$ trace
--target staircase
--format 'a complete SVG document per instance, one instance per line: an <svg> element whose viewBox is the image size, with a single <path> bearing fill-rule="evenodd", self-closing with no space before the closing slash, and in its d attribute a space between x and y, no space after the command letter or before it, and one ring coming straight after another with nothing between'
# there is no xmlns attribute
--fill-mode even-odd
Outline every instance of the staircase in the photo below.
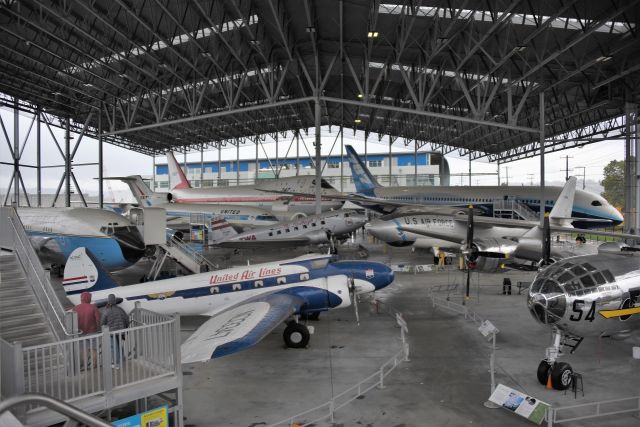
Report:
<svg viewBox="0 0 640 427"><path fill-rule="evenodd" d="M191 272L195 274L203 272L216 270L217 266L212 263L199 253L190 247L176 236L169 238L166 244L158 245L155 254L156 259L147 276L147 280L155 280L160 272L168 257Z"/></svg>
<svg viewBox="0 0 640 427"><path fill-rule="evenodd" d="M530 221L535 221L539 219L539 213L529 208L526 204L513 200L508 200L496 199L493 203L493 213L495 218L503 218L518 219Z"/></svg>
<svg viewBox="0 0 640 427"><path fill-rule="evenodd" d="M55 337L43 312L40 307L31 287L27 281L25 272L15 253L11 252L3 252L0 256L0 337L8 342L21 342L23 347L54 342Z"/></svg>

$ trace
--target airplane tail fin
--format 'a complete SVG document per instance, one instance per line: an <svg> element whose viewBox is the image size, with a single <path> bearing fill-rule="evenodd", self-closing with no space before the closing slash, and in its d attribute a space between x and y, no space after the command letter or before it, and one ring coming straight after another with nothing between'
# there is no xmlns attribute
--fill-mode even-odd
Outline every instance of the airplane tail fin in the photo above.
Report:
<svg viewBox="0 0 640 427"><path fill-rule="evenodd" d="M109 289L119 287L99 260L89 250L84 247L77 247L70 255L64 268L63 288L68 295L78 294L87 291L91 292Z"/></svg>
<svg viewBox="0 0 640 427"><path fill-rule="evenodd" d="M167 156L169 172L169 179L170 189L182 189L191 188L191 186L185 175L174 155L172 151L167 152Z"/></svg>
<svg viewBox="0 0 640 427"><path fill-rule="evenodd" d="M347 154L350 167L356 189L357 192L364 195L373 195L373 190L381 186L355 151L352 146L346 145Z"/></svg>
<svg viewBox="0 0 640 427"><path fill-rule="evenodd" d="M113 177L103 178L106 180L119 180L127 184L140 207L148 207L153 206L154 203L159 203L165 200L165 196L157 193L154 193L144 181L140 175L131 175L133 176L119 177Z"/></svg>
<svg viewBox="0 0 640 427"><path fill-rule="evenodd" d="M223 217L219 216L212 219L211 224L211 229L209 230L210 236L209 241L215 243L225 240L238 234L231 224L226 221Z"/></svg>
<svg viewBox="0 0 640 427"><path fill-rule="evenodd" d="M572 219L572 215L577 179L576 177L570 177L565 184L549 215L550 224L555 225L569 225Z"/></svg>

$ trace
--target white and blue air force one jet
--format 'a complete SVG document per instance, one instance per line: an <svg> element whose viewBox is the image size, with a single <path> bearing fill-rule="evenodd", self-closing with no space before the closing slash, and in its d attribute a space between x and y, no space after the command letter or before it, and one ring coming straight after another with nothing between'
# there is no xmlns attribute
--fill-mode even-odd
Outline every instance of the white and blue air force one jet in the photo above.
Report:
<svg viewBox="0 0 640 427"><path fill-rule="evenodd" d="M35 249L43 263L55 266L62 266L73 251L79 247L88 247L108 270L116 270L128 267L135 263L144 255L145 249L144 239L136 227L126 218L112 211L92 208L17 208L18 215Z"/></svg>
<svg viewBox="0 0 640 427"><path fill-rule="evenodd" d="M287 260L252 265L133 285L118 287L96 258L87 250L79 247L67 260L63 284L69 299L76 304L80 302L80 294L85 291L91 292L93 301L99 305L111 292L122 300L121 307L129 313L138 301L143 308L164 314L203 315L212 317L192 334L182 346L182 363L203 361L234 353L255 345L280 324L286 322L284 341L288 347L301 348L308 344L310 336L309 328L297 321L300 316L353 305L357 315L357 295L384 288L393 282L394 274L390 268L381 263L366 261L338 261L331 255L307 255Z"/></svg>

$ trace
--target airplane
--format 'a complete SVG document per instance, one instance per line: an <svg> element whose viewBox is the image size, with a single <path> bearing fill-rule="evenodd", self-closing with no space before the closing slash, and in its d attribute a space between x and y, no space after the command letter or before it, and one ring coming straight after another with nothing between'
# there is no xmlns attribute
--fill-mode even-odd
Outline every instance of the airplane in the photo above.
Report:
<svg viewBox="0 0 640 427"><path fill-rule="evenodd" d="M81 293L88 290L92 295L92 301L97 305L103 304L111 292L121 301L120 306L128 313L139 303L142 308L165 314L202 315L211 317L193 333L182 346L182 363L205 361L240 351L256 344L284 321L287 325L282 335L286 345L292 348L304 348L310 341L310 329L298 321L300 316L353 305L358 320L357 295L382 289L394 281L394 272L382 263L363 261L338 261L331 255L306 255L291 259L228 269L119 287L91 252L84 248L78 248L70 256L66 264L63 286L69 299L75 304L79 303Z"/></svg>
<svg viewBox="0 0 640 427"><path fill-rule="evenodd" d="M540 212L540 186L532 186L404 186L382 187L355 151L351 145L345 145L349 162L357 193L346 196L333 196L349 200L363 207L382 213L390 213L399 208L409 207L417 205L467 207L470 203L477 209L481 209L486 216L493 216L495 201L517 202L534 212ZM621 224L624 218L606 199L596 194L581 190L576 190L574 203L570 217L574 218L572 226L587 229L609 227ZM547 198L545 205L545 212L550 212L563 187L545 186L545 194Z"/></svg>
<svg viewBox="0 0 640 427"><path fill-rule="evenodd" d="M552 387L558 390L565 390L571 385L573 370L569 364L558 360L559 356L564 356L563 348L568 348L571 355L585 338L596 337L609 337L615 339L625 339L638 332L640 325L640 248L616 242L608 242L599 246L597 254L578 256L566 258L541 269L534 279L529 290L527 303L529 311L536 321L551 328L553 332L551 346L547 348L545 358L540 362L537 372L537 378L541 384L546 385L551 382Z"/></svg>
<svg viewBox="0 0 640 427"><path fill-rule="evenodd" d="M196 213L204 213L207 221L214 217L222 217L234 227L241 230L249 228L278 224L278 220L270 211L249 205L214 204L170 203L167 199L167 194L153 192L142 179L139 175L123 177L112 177L104 179L119 180L128 184L140 207L156 207L165 209L167 213L167 225L172 228L188 227L190 215Z"/></svg>
<svg viewBox="0 0 640 427"><path fill-rule="evenodd" d="M113 211L93 208L25 208L17 208L17 213L33 245L42 261L46 264L52 264L52 268L56 270L63 265L71 253L78 247L88 247L108 270L122 269L136 263L145 253L145 245L143 237L135 226L129 220Z"/></svg>
<svg viewBox="0 0 640 427"><path fill-rule="evenodd" d="M542 231L537 221L530 221L501 218L477 217L469 217L459 210L458 213L421 215L408 213L410 211L390 214L369 223L367 229L370 234L392 246L411 246L417 249L431 248L436 254L438 249L459 252L468 249L467 258L474 263L475 269L490 272L497 271L505 266L504 258L515 257L538 262L541 256ZM576 186L576 177L570 177L563 188L548 217L550 231L559 232L583 232L620 238L635 239L635 235L572 228L572 208L575 202ZM465 248L463 242L469 243L469 222L471 218L473 231L472 240L469 248ZM571 254L557 250L552 253L553 258L562 258Z"/></svg>
<svg viewBox="0 0 640 427"><path fill-rule="evenodd" d="M315 189L315 176L302 176L282 178L274 180L265 180L254 185L243 185L228 187L192 188L190 184L172 152L168 152L167 156L169 172L170 190L167 197L169 201L174 201L178 203L230 203L236 205L252 206L269 210L282 218L293 219L303 216L315 214L315 196L292 195L291 192L306 193L313 193ZM345 201L323 198L321 204L322 212L339 209ZM335 194L339 193L325 179L321 180L322 195Z"/></svg>
<svg viewBox="0 0 640 427"><path fill-rule="evenodd" d="M339 239L355 231L367 222L367 217L353 211L341 210L300 218L273 226L257 228L238 234L233 231L223 220L218 221L212 232L213 245L218 247L239 249L292 247L310 245L330 244L335 252L334 239Z"/></svg>

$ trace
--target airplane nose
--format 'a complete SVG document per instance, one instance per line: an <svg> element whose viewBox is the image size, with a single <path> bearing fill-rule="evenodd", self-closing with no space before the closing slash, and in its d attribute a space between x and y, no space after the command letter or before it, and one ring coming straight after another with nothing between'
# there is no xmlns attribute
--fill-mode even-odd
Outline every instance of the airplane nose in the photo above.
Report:
<svg viewBox="0 0 640 427"><path fill-rule="evenodd" d="M120 247L125 259L132 264L136 262L144 255L145 249L144 241L141 234L133 227L128 227L125 229L116 229L113 236Z"/></svg>
<svg viewBox="0 0 640 427"><path fill-rule="evenodd" d="M375 221L369 223L368 232L376 238L385 242L389 242L399 240L397 236L396 228L388 221L375 220Z"/></svg>
<svg viewBox="0 0 640 427"><path fill-rule="evenodd" d="M375 284L377 290L384 288L393 283L394 279L394 272L389 267L385 265L382 270L379 274L380 278Z"/></svg>

